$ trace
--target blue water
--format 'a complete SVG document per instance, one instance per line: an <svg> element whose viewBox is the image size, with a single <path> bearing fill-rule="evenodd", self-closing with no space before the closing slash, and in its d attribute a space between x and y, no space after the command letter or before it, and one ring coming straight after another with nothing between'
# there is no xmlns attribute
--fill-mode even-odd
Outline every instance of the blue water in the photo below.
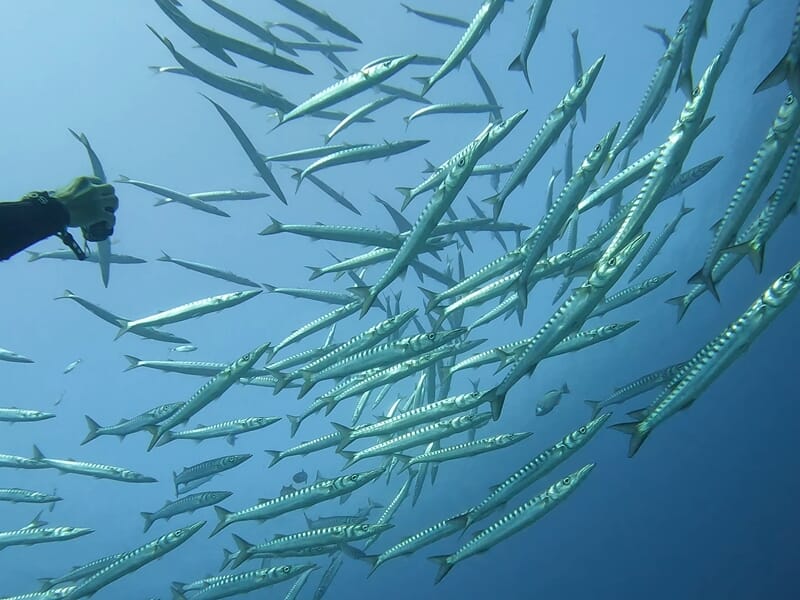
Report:
<svg viewBox="0 0 800 600"><path fill-rule="evenodd" d="M148 258L148 265L113 265L110 286L104 290L97 265L15 258L2 265L0 345L36 359L33 365L0 363L1 405L56 411L56 420L0 427L0 452L29 456L34 442L49 456L121 465L158 478L158 484L132 485L46 471L0 471L0 486L53 491L65 498L45 521L96 529L92 535L60 544L8 548L0 553L0 594L20 594L38 589L37 578L63 575L71 566L130 549L196 519L216 520L211 510L158 523L144 535L139 511L153 511L173 496L171 471L224 454L251 452L255 458L201 488L233 491L224 506L235 511L278 493L300 469L333 477L343 463L331 450L283 461L268 471L264 449L284 449L330 431L328 419L350 422L352 403L308 421L291 441L286 421L240 438L234 451L221 439L196 444L179 441L146 453L147 434L136 434L122 442L105 437L79 447L86 432L84 413L107 425L163 403L186 400L204 380L142 369L124 373L124 353L150 359L230 361L266 340L276 341L328 309L322 304L266 294L226 312L167 327L200 347L194 354L170 354L167 345L127 335L114 342L114 329L71 302L52 300L66 288L131 319L238 287L153 260L164 250L172 256L212 264L273 285L343 290L350 282L326 277L307 286L307 265L328 265L327 249L348 257L361 250L289 235L258 237L270 215L286 223L360 224L392 229L392 223L370 191L400 206L395 186L418 184L424 157L438 164L474 137L485 125L484 115L441 115L412 122L406 134L402 118L420 106L401 100L375 114L376 123L354 125L339 138L353 143L423 137L431 142L406 156L323 171L319 176L359 206L362 218L349 213L306 182L296 194L287 168L272 166L290 202L286 207L274 198L219 205L233 216L227 220L179 206L152 207L154 195L122 184L113 251ZM627 437L605 430L579 454L514 501L515 506L581 465L596 461L596 470L568 501L531 528L456 568L434 588L435 567L425 557L455 551L455 538L385 565L367 580L368 566L347 559L326 597L352 599L429 598L708 599L795 598L793 576L800 559L796 427L800 415L794 378L800 305L794 304L694 406L658 428L634 459L626 459ZM66 128L86 132L111 178L123 174L189 192L217 189L266 189L223 121L198 92L207 93L231 112L264 154L318 145L335 122L303 117L272 132L270 113L183 77L153 74L147 66L174 64L169 54L144 25L151 24L189 57L214 71L265 82L296 102L332 82L333 66L317 54L300 55L315 76L294 75L261 68L241 57L235 71L200 50L150 2L38 2L4 3L0 56L4 57L0 159L4 199L16 199L32 189L52 189L89 170L86 154ZM784 53L789 41L796 2L767 0L753 12L708 111L717 119L694 145L686 167L723 153L725 158L708 177L683 195L694 209L647 273L678 272L650 296L609 315L602 322L642 321L633 329L602 345L546 362L511 392L503 417L480 434L533 430L534 436L515 447L462 463L446 464L413 510L407 502L395 516L396 527L372 548L377 550L482 500L487 489L589 418L584 399L599 399L646 372L686 359L743 311L768 284L798 259L797 221L791 216L770 242L762 276L743 261L721 286L721 304L705 295L676 326L674 310L662 302L685 291L711 240L708 229L723 211L787 93L785 84L754 96L751 91ZM557 1L529 60L533 94L519 74L505 69L521 46L528 2L510 2L472 54L502 103L504 116L526 107L529 115L486 160L505 163L516 159L573 81L569 30L579 28L584 67L604 53L606 62L588 101L588 120L575 131L575 166L616 120L628 122L664 49L643 23L675 29L686 2ZM421 21L393 2L337 2L315 2L345 23L365 41L356 53L339 55L352 70L379 56L411 52L444 57L461 35L457 30ZM169 584L217 573L224 547L234 547L228 531L209 540L210 525L177 551L97 593L95 599L170 597ZM274 397L269 389L237 386L191 422L209 424L237 417L294 414L306 406L288 390ZM564 166L564 135L505 206L502 218L534 225L543 214L545 188L551 169ZM558 279L537 285L521 329L513 319L476 330L491 346L532 335L549 316ZM716 0L694 63L697 77L717 51L745 5L744 0ZM431 89L430 100L484 102L467 64ZM369 485L340 508L336 501L308 510L311 516L353 512L369 497L387 503L402 481ZM663 141L684 103L675 92L632 154L634 158ZM304 528L299 511L261 525L248 522L229 529L251 541ZM305 23L273 2L227 2L253 19ZM463 255L469 273L503 252L488 234L474 234L475 251ZM573 392L547 417L535 418L533 408L540 395L565 381ZM191 19L252 41L199 2L183 2ZM21 528L38 512L36 506L2 504L0 531ZM450 0L415 5L470 20L480 2ZM481 199L492 193L487 177L473 178L454 206L460 217L471 215L465 196ZM392 285L406 308L422 305L414 273ZM352 316L336 327L340 342L382 318L376 309L361 321ZM681 200L674 198L659 208L647 226L654 233L673 217ZM389 82L417 90L410 77L430 74L434 68L413 65ZM608 211L599 207L580 223L580 244ZM475 371L454 376L452 394L468 391ZM384 407L415 385L412 377L391 389ZM285 351L282 356L323 343L322 332ZM346 112L376 97L368 92L337 107ZM310 598L328 558L319 557L320 568L300 597ZM289 583L247 597L283 598ZM479 373L484 390L499 381L489 367ZM426 200L420 197L405 211L413 221ZM40 243L35 250L59 249L55 238ZM62 368L79 357L84 362L66 376ZM626 410L646 405L649 396L620 407ZM467 323L493 305L467 312ZM372 267L366 281L376 281L382 268Z"/></svg>

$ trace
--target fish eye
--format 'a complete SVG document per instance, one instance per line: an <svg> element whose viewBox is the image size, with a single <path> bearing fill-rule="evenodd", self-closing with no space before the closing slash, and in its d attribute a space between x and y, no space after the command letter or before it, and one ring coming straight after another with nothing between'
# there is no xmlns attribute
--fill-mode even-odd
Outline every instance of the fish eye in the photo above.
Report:
<svg viewBox="0 0 800 600"><path fill-rule="evenodd" d="M562 482L564 485L570 485L571 481L570 477L567 477L563 479Z"/></svg>
<svg viewBox="0 0 800 600"><path fill-rule="evenodd" d="M282 570L283 573L290 573L291 569L291 567L287 565L283 567Z"/></svg>
<svg viewBox="0 0 800 600"><path fill-rule="evenodd" d="M435 337L435 333L430 333L426 335L429 340L434 340L436 336Z"/></svg>
<svg viewBox="0 0 800 600"><path fill-rule="evenodd" d="M350 476L350 480L353 481L357 481L358 479L358 475L356 474L354 474Z"/></svg>
<svg viewBox="0 0 800 600"><path fill-rule="evenodd" d="M576 86L579 87L583 86L583 77L582 77L578 79L576 83Z"/></svg>
<svg viewBox="0 0 800 600"><path fill-rule="evenodd" d="M244 361L248 361L252 358L251 357L250 353L246 353L242 358Z"/></svg>
<svg viewBox="0 0 800 600"><path fill-rule="evenodd" d="M699 96L700 92L700 87L698 86L694 88L694 89L692 92L692 98L695 98Z"/></svg>
<svg viewBox="0 0 800 600"><path fill-rule="evenodd" d="M792 273L790 272L786 272L781 278L782 282L788 283L792 281Z"/></svg>
<svg viewBox="0 0 800 600"><path fill-rule="evenodd" d="M369 529L369 525L365 524L362 524L360 527L361 530L364 531L368 531Z"/></svg>
<svg viewBox="0 0 800 600"><path fill-rule="evenodd" d="M458 162L458 166L461 167L463 167L465 164L465 158L463 157L461 157Z"/></svg>
<svg viewBox="0 0 800 600"><path fill-rule="evenodd" d="M473 398L477 398L480 397L480 393L476 391L477 392L473 392L472 395Z"/></svg>
<svg viewBox="0 0 800 600"><path fill-rule="evenodd" d="M599 144L597 144L594 149L595 152L599 152L601 149L601 145Z"/></svg>
<svg viewBox="0 0 800 600"><path fill-rule="evenodd" d="M613 257L608 260L608 265L612 267L616 265L616 259L617 258Z"/></svg>
<svg viewBox="0 0 800 600"><path fill-rule="evenodd" d="M794 96L791 94L789 94L786 99L785 102L786 105L791 105L794 101Z"/></svg>
<svg viewBox="0 0 800 600"><path fill-rule="evenodd" d="M578 431L579 431L580 434L584 434L587 432L587 428L585 426L581 426L583 427L580 427Z"/></svg>

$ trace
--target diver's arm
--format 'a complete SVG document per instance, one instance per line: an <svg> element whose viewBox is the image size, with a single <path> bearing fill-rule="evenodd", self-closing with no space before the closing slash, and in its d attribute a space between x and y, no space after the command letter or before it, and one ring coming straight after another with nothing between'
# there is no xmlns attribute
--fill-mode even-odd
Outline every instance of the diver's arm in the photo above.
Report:
<svg viewBox="0 0 800 600"><path fill-rule="evenodd" d="M40 194L33 198L29 196L18 202L0 203L0 260L8 259L16 253L45 238L65 230L70 221L70 214L64 204L46 194Z"/></svg>

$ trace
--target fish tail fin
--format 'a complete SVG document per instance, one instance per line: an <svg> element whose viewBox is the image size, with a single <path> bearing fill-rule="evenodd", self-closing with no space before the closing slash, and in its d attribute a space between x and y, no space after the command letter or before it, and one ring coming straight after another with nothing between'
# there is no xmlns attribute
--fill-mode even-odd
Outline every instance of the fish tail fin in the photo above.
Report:
<svg viewBox="0 0 800 600"><path fill-rule="evenodd" d="M283 230L283 223L279 221L273 217L268 215L271 221L270 225L269 225L258 234L261 235L270 235L274 234L279 233Z"/></svg>
<svg viewBox="0 0 800 600"><path fill-rule="evenodd" d="M90 417L86 414L85 418L89 431L84 439L80 445L84 445L93 440L97 438L99 434L97 433L100 428L100 425Z"/></svg>
<svg viewBox="0 0 800 600"><path fill-rule="evenodd" d="M401 211L406 209L405 208L409 205L413 198L412 192L414 191L409 187L399 186L394 188L403 195L403 201L401 205Z"/></svg>
<svg viewBox="0 0 800 600"><path fill-rule="evenodd" d="M599 414L601 402L592 400L584 400L584 403L590 408L592 412L591 417L593 419Z"/></svg>
<svg viewBox="0 0 800 600"><path fill-rule="evenodd" d="M341 455L347 461L341 470L343 470L351 466L355 461L355 452L351 451L341 450L337 449L337 453Z"/></svg>
<svg viewBox="0 0 800 600"><path fill-rule="evenodd" d="M241 565L249 556L253 545L234 533L232 536L237 546L238 552L232 556L231 563L231 568L234 569Z"/></svg>
<svg viewBox="0 0 800 600"><path fill-rule="evenodd" d="M141 363L140 359L131 355L124 355L127 360L128 360L129 364L125 370L126 372L135 368L139 367Z"/></svg>
<svg viewBox="0 0 800 600"><path fill-rule="evenodd" d="M425 168L422 172L427 174L435 172L438 168L432 163L428 160L426 159L423 161L427 164Z"/></svg>
<svg viewBox="0 0 800 600"><path fill-rule="evenodd" d="M709 273L706 272L705 268L702 268L689 278L688 282L691 284L703 284L709 292L711 292L715 299L719 302L720 298L712 278Z"/></svg>
<svg viewBox="0 0 800 600"><path fill-rule="evenodd" d="M161 436L163 435L162 431L160 427L155 426L150 428L149 432L153 436L147 449L148 452L152 450L156 446L160 440Z"/></svg>
<svg viewBox="0 0 800 600"><path fill-rule="evenodd" d="M436 575L434 584L438 584L451 569L453 565L448 562L449 555L436 555L428 558L439 566L439 570Z"/></svg>
<svg viewBox="0 0 800 600"><path fill-rule="evenodd" d="M172 589L171 587L172 595L172 600L187 600L187 597L185 595L183 590L173 587Z"/></svg>
<svg viewBox="0 0 800 600"><path fill-rule="evenodd" d="M353 429L344 425L335 422L331 422L331 424L334 428L340 435L340 440L337 446L337 452L344 449L350 442L353 431Z"/></svg>
<svg viewBox="0 0 800 600"><path fill-rule="evenodd" d="M413 77L413 79L419 83L423 86L419 96L424 96L429 90L433 86L432 77Z"/></svg>
<svg viewBox="0 0 800 600"><path fill-rule="evenodd" d="M570 390L566 382L564 382L561 389L561 393L564 394L569 394L570 392Z"/></svg>
<svg viewBox="0 0 800 600"><path fill-rule="evenodd" d="M270 463L267 468L269 468L273 466L283 458L280 451L268 450L264 450L269 455L271 459Z"/></svg>
<svg viewBox="0 0 800 600"><path fill-rule="evenodd" d="M117 340L131 329L128 323L124 321L120 323L120 327L114 339L115 341Z"/></svg>
<svg viewBox="0 0 800 600"><path fill-rule="evenodd" d="M758 243L754 240L750 240L728 247L722 252L729 252L743 255L747 255L751 262L757 273L761 273L763 269L764 257L764 246Z"/></svg>
<svg viewBox="0 0 800 600"><path fill-rule="evenodd" d="M492 413L492 419L496 422L499 418L503 408L505 400L505 395L503 392L502 394L498 392L497 387L489 393L491 393L490 405Z"/></svg>
<svg viewBox="0 0 800 600"><path fill-rule="evenodd" d="M300 373L303 379L303 383L302 384L298 395L298 399L303 397L313 388L316 383L313 379L313 372L308 370L302 369Z"/></svg>
<svg viewBox="0 0 800 600"><path fill-rule="evenodd" d="M39 461L44 459L45 457L41 451L36 444L33 445L32 454L32 458L35 460Z"/></svg>
<svg viewBox="0 0 800 600"><path fill-rule="evenodd" d="M140 512L140 514L143 518L145 522L143 532L147 532L150 528L154 522L153 517L153 513L145 512Z"/></svg>
<svg viewBox="0 0 800 600"><path fill-rule="evenodd" d="M372 289L368 286L356 286L348 288L349 292L355 295L362 300L362 308L360 314L361 317L363 317L375 301L376 297L372 292Z"/></svg>
<svg viewBox="0 0 800 600"><path fill-rule="evenodd" d="M286 374L276 371L271 371L272 376L274 377L276 381L273 390L273 395L276 395L286 387L290 381L290 378Z"/></svg>
<svg viewBox="0 0 800 600"><path fill-rule="evenodd" d="M32 262L37 260L41 257L39 252L31 251L27 251L25 252L29 255L28 258L28 262Z"/></svg>
<svg viewBox="0 0 800 600"><path fill-rule="evenodd" d="M286 417L290 424L291 429L290 436L293 438L296 434L299 427L303 420L303 416L288 415L287 413Z"/></svg>
<svg viewBox="0 0 800 600"><path fill-rule="evenodd" d="M676 81L675 91L681 90L687 98L690 98L693 90L693 80L690 66L682 64L681 69Z"/></svg>
<svg viewBox="0 0 800 600"><path fill-rule="evenodd" d="M309 281L313 280L323 275L322 269L317 267L311 266L304 267L308 269L312 272L309 276Z"/></svg>
<svg viewBox="0 0 800 600"><path fill-rule="evenodd" d="M217 505L213 507L219 520L217 524L212 532L209 537L213 537L214 536L231 523L230 517L233 513L227 510L222 507Z"/></svg>
<svg viewBox="0 0 800 600"><path fill-rule="evenodd" d="M637 421L612 425L611 428L615 429L630 436L628 456L629 458L634 456L649 433L641 433L638 428L639 422Z"/></svg>
<svg viewBox="0 0 800 600"><path fill-rule="evenodd" d="M666 303L677 307L678 314L677 317L677 322L680 322L685 314L690 304L687 300L688 294L674 297L667 300L666 299Z"/></svg>
<svg viewBox="0 0 800 600"><path fill-rule="evenodd" d="M760 83L755 89L753 93L758 93L777 85L786 80L793 78L797 78L800 74L793 62L789 52L787 52L765 78Z"/></svg>
<svg viewBox="0 0 800 600"><path fill-rule="evenodd" d="M530 89L532 90L532 85L529 76L526 61L524 61L521 55L517 55L508 67L508 71L521 71Z"/></svg>
<svg viewBox="0 0 800 600"><path fill-rule="evenodd" d="M482 201L491 205L493 210L493 217L496 221L503 207L503 201L501 198L500 194L495 194L491 196Z"/></svg>
<svg viewBox="0 0 800 600"><path fill-rule="evenodd" d="M38 581L42 584L41 591L45 591L49 590L54 586L53 579L49 578L39 578Z"/></svg>

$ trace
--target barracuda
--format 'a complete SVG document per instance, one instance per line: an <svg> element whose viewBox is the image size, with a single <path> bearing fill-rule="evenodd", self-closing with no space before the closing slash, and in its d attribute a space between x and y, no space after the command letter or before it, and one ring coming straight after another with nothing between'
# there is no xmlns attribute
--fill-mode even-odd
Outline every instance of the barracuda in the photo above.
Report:
<svg viewBox="0 0 800 600"><path fill-rule="evenodd" d="M499 520L481 531L468 542L450 555L430 557L441 567L436 577L436 584L450 571L454 565L469 557L488 551L493 546L529 526L561 503L571 494L593 469L595 464L591 463L551 485L546 491L536 496Z"/></svg>
<svg viewBox="0 0 800 600"><path fill-rule="evenodd" d="M135 186L141 189L155 193L162 196L166 196L180 203L210 214L223 217L230 217L230 214L218 208L203 201L169 188L162 186L134 179L121 174L114 183L122 183Z"/></svg>
<svg viewBox="0 0 800 600"><path fill-rule="evenodd" d="M510 446L528 438L532 433L527 432L523 433L503 434L458 444L423 453L413 457L400 457L404 462L403 470L422 463L439 463L479 455Z"/></svg>
<svg viewBox="0 0 800 600"><path fill-rule="evenodd" d="M355 43L362 43L359 37L340 22L336 20L327 13L316 9L304 3L297 0L275 0L280 4L289 10L305 19L324 30Z"/></svg>
<svg viewBox="0 0 800 600"><path fill-rule="evenodd" d="M413 8L403 3L399 3L406 11L424 19L437 23L463 29L469 28L469 23L461 19L445 15L434 13Z"/></svg>
<svg viewBox="0 0 800 600"><path fill-rule="evenodd" d="M363 299L361 317L367 312L377 296L399 275L405 272L414 257L422 251L432 232L465 184L480 156L485 152L489 130L484 130L483 134L479 137L466 155L461 157L454 167L450 170L432 198L419 216L400 249L384 273L372 287L366 288L360 286L349 289Z"/></svg>
<svg viewBox="0 0 800 600"><path fill-rule="evenodd" d="M148 447L148 451L152 450L166 433L174 427L184 423L212 402L218 399L247 373L253 366L270 348L270 343L265 343L246 353L208 381L192 394L189 400L182 405L176 412L161 422L151 430L152 439Z"/></svg>
<svg viewBox="0 0 800 600"><path fill-rule="evenodd" d="M588 400L584 401L592 410L592 418L594 418L603 410L610 406L622 403L632 398L647 392L660 386L666 385L672 379L686 366L687 362L681 362L649 373L623 386L616 388L606 401L592 401Z"/></svg>
<svg viewBox="0 0 800 600"><path fill-rule="evenodd" d="M682 203L678 213L664 228L662 231L644 251L640 260L635 267L628 281L632 281L641 274L658 254L671 236L673 235L682 218L692 212L694 208L688 208Z"/></svg>
<svg viewBox="0 0 800 600"><path fill-rule="evenodd" d="M162 256L156 260L175 264L190 270L249 287L260 288L260 284L248 279L235 274L230 271L199 263L171 257L162 250Z"/></svg>
<svg viewBox="0 0 800 600"><path fill-rule="evenodd" d="M468 56L467 58L474 76L485 97L488 104L499 106L499 103L488 82L482 73L472 60L472 58ZM503 120L500 109L498 108L492 112L492 121L496 123Z"/></svg>
<svg viewBox="0 0 800 600"><path fill-rule="evenodd" d="M236 436L245 433L262 429L279 421L281 417L249 417L249 418L230 420L210 426L202 426L192 429L175 432L168 430L164 432L156 446L161 446L173 441L183 439L198 442L223 436L231 446L235 445ZM150 427L151 432L156 427Z"/></svg>
<svg viewBox="0 0 800 600"><path fill-rule="evenodd" d="M576 211L578 203L588 190L604 161L619 128L618 122L594 147L586 156L574 176L566 175L569 179L549 210L526 242L529 248L521 267L516 283L518 301L518 314L521 322L522 313L527 306L528 288L528 280L538 261L546 255L548 249L564 229L570 216Z"/></svg>
<svg viewBox="0 0 800 600"><path fill-rule="evenodd" d="M529 16L527 28L524 36L521 50L508 67L508 71L521 71L530 89L532 89L532 85L529 77L527 64L530 53L536 40L544 29L546 22L547 16L552 5L552 0L535 0L529 10ZM581 69L576 76L576 79L580 77Z"/></svg>
<svg viewBox="0 0 800 600"><path fill-rule="evenodd" d="M50 468L54 468L64 473L70 473L90 476L99 479L108 479L130 483L152 483L158 481L154 478L120 467L109 465L79 461L46 458L35 444L33 450L33 460Z"/></svg>
<svg viewBox="0 0 800 600"><path fill-rule="evenodd" d="M47 523L39 521L37 517L26 526L20 529L11 531L0 531L0 550L17 545L33 545L52 542L59 542L68 541L94 532L93 529L63 526L59 527L46 527Z"/></svg>
<svg viewBox="0 0 800 600"><path fill-rule="evenodd" d="M481 104L473 103L443 103L428 105L420 108L408 116L402 118L407 125L418 118L429 115L436 114L478 114L491 112L503 108L499 106L485 103Z"/></svg>
<svg viewBox="0 0 800 600"><path fill-rule="evenodd" d="M800 6L796 12L789 46L785 54L773 69L756 88L754 93L757 93L786 81L795 96L800 97ZM750 0L750 7L757 5L761 0Z"/></svg>
<svg viewBox="0 0 800 600"><path fill-rule="evenodd" d="M307 100L301 103L287 113L278 112L278 126L305 115L328 107L353 96L386 80L413 61L416 55L396 55L377 59L368 63L356 71L317 93Z"/></svg>
<svg viewBox="0 0 800 600"><path fill-rule="evenodd" d="M711 273L715 265L725 248L735 243L735 237L763 192L800 125L800 105L793 95L789 94L781 106L775 119L746 173L727 207L719 225L715 229L714 238L705 258L702 268L689 279L689 283L704 283L711 293L719 300Z"/></svg>
<svg viewBox="0 0 800 600"><path fill-rule="evenodd" d="M189 526L173 531L158 538L129 552L122 553L119 558L76 586L74 590L65 596L63 600L75 600L92 596L96 592L123 577L139 569L145 565L166 555L187 541L204 526L206 522L199 522Z"/></svg>
<svg viewBox="0 0 800 600"><path fill-rule="evenodd" d="M176 496L191 490L211 480L213 476L233 468L245 462L251 458L253 454L240 454L220 457L205 461L189 467L184 467L180 474L173 472L173 479ZM181 485L185 488L180 490Z"/></svg>
<svg viewBox="0 0 800 600"><path fill-rule="evenodd" d="M415 197L429 190L435 189L443 183L448 175L457 165L463 159L473 153L477 144L486 138L486 145L481 149L480 158L499 144L516 126L527 113L527 108L516 113L505 120L489 124L468 144L442 164L434 168L430 176L414 188L400 187L395 188L404 196L401 210L404 210Z"/></svg>
<svg viewBox="0 0 800 600"><path fill-rule="evenodd" d="M329 312L299 328L290 334L275 346L274 353L277 353L281 349L333 324L346 317L357 312L361 306L361 302L357 300L339 307Z"/></svg>
<svg viewBox="0 0 800 600"><path fill-rule="evenodd" d="M310 365L299 372L304 381L299 397L304 396L316 383L328 379L337 379L377 367L394 365L431 351L461 336L467 331L464 327L454 330L443 332L431 332L412 336L363 350L336 362L322 369L312 369Z"/></svg>
<svg viewBox="0 0 800 600"><path fill-rule="evenodd" d="M223 371L229 365L226 363L216 362L183 361L167 360L163 361L151 360L142 360L136 357L129 355L124 355L130 364L124 371L128 371L137 368L148 368L167 372L206 377L214 377ZM243 377L253 377L267 375L271 372L263 369L254 369L252 368L244 373Z"/></svg>
<svg viewBox="0 0 800 600"><path fill-rule="evenodd" d="M117 335L116 340L124 334L142 326L151 327L178 322L230 308L246 301L260 294L262 290L248 290L244 291L223 294L198 300L139 319L123 322Z"/></svg>
<svg viewBox="0 0 800 600"><path fill-rule="evenodd" d="M584 70L581 56L580 47L578 41L579 30L577 29L571 31L572 49L573 75L576 80ZM583 122L586 123L586 102L584 102L580 108L581 117Z"/></svg>
<svg viewBox="0 0 800 600"><path fill-rule="evenodd" d="M344 292L337 292L330 290L322 290L303 288L297 288L279 287L264 283L263 286L269 293L283 294L294 297L318 301L330 304L341 305L347 304L355 300L355 297L348 293Z"/></svg>
<svg viewBox="0 0 800 600"><path fill-rule="evenodd" d="M336 451L347 459L346 468L363 459L400 453L404 450L415 447L428 444L433 441L441 440L452 435L485 425L492 418L489 412L475 415L461 415L448 419L428 424L416 430L412 430L357 452L350 452L343 450Z"/></svg>
<svg viewBox="0 0 800 600"><path fill-rule="evenodd" d="M384 472L385 468L380 468L369 471L319 481L311 485L273 499L265 499L253 506L236 512L230 512L219 506L214 507L220 520L210 536L215 535L228 526L236 522L256 520L263 523L267 520L285 513L315 505L321 502L349 494L380 477Z"/></svg>
<svg viewBox="0 0 800 600"><path fill-rule="evenodd" d="M329 143L331 139L350 125L355 122L361 117L371 113L397 100L399 96L391 95L387 95L366 104L360 107L355 110L342 120L328 133L324 136L325 144ZM338 150L334 150L329 154L332 154Z"/></svg>
<svg viewBox="0 0 800 600"><path fill-rule="evenodd" d="M639 283L619 291L607 297L599 304L596 307L589 316L589 318L605 315L607 313L631 302L651 292L662 285L674 275L675 270L667 273L651 277Z"/></svg>
<svg viewBox="0 0 800 600"><path fill-rule="evenodd" d="M484 200L493 206L494 218L497 219L509 195L526 180L529 174L560 135L563 130L575 115L579 107L586 99L595 82L604 61L605 57L601 55L575 83L556 107L547 117L537 133L526 149L520 160L499 193Z"/></svg>
<svg viewBox="0 0 800 600"><path fill-rule="evenodd" d="M727 327L716 337L698 351L680 371L667 384L660 396L645 411L635 411L631 413L638 421L614 425L614 428L631 435L628 457L635 455L642 443L655 428L677 412L688 407L738 358L742 356L755 340L794 299L800 289L800 261L788 271L771 284L741 316Z"/></svg>
<svg viewBox="0 0 800 600"><path fill-rule="evenodd" d="M578 330L605 295L621 276L645 242L648 234L640 234L617 253L600 259L587 281L577 288L572 294L541 328L527 348L521 354L500 384L490 391L493 418L497 420L501 413L506 394L522 377L532 374L538 363L550 353L558 343Z"/></svg>
<svg viewBox="0 0 800 600"><path fill-rule="evenodd" d="M680 65L686 31L687 14L684 14L675 34L671 39L669 45L660 60L637 111L628 124L621 137L611 151L607 159L605 173L607 173L621 152L632 145L642 137L647 123L655 119L666 101L670 87Z"/></svg>
<svg viewBox="0 0 800 600"><path fill-rule="evenodd" d="M338 432L334 432L308 441L283 451L265 450L271 457L271 461L268 467L273 466L285 458L292 456L305 456L310 453L336 446L340 443L340 436Z"/></svg>
<svg viewBox="0 0 800 600"><path fill-rule="evenodd" d="M46 420L56 417L54 413L43 412L38 410L14 408L16 407L6 408L0 407L0 421L11 422L32 422Z"/></svg>
<svg viewBox="0 0 800 600"><path fill-rule="evenodd" d="M85 417L89 430L81 445L83 445L101 436L117 436L121 441L128 435L141 431L145 431L148 426L156 425L176 412L184 403L171 403L159 406L130 419L123 419L115 425L105 426L101 426L95 421L87 415Z"/></svg>
<svg viewBox="0 0 800 600"><path fill-rule="evenodd" d="M168 520L175 516L186 513L194 513L196 510L214 505L224 500L232 495L232 492L222 491L210 491L189 495L174 501L166 501L163 507L154 512L140 512L145 522L143 531L147 532L154 523L159 520Z"/></svg>
<svg viewBox="0 0 800 600"><path fill-rule="evenodd" d="M56 503L64 499L54 494L56 493L51 494L30 490L18 488L0 488L0 501L15 503L51 504L49 509L51 513Z"/></svg>
<svg viewBox="0 0 800 600"><path fill-rule="evenodd" d="M319 550L315 553L326 554L331 546L335 547L367 538L389 529L394 526L386 524L377 524L373 525L365 524L336 526L310 530L288 535L276 534L272 540L256 545L250 544L239 536L233 535L239 552L231 555L230 568L235 569L245 561L255 558L278 556L291 556L296 551L308 555L304 551Z"/></svg>
<svg viewBox="0 0 800 600"><path fill-rule="evenodd" d="M423 96L430 90L433 85L458 66L470 53L484 34L490 27L494 19L504 7L505 0L485 0L480 7L457 44L437 71L429 77L414 78L424 85L421 92Z"/></svg>
<svg viewBox="0 0 800 600"><path fill-rule="evenodd" d="M98 572L110 564L121 558L124 553L118 553L101 558L79 566L73 567L70 572L62 576L55 578L43 578L38 580L42 583L42 589L57 592L65 588L58 587L65 583L74 583L91 576ZM54 598L61 598L61 595L55 595ZM67 590L71 592L72 586Z"/></svg>
<svg viewBox="0 0 800 600"><path fill-rule="evenodd" d="M297 180L298 189L303 179L311 174L328 167L359 162L369 161L381 158L386 158L413 150L427 143L431 140L417 139L418 140L405 140L394 142L385 142L381 144L369 145L338 151L319 159L304 169Z"/></svg>

